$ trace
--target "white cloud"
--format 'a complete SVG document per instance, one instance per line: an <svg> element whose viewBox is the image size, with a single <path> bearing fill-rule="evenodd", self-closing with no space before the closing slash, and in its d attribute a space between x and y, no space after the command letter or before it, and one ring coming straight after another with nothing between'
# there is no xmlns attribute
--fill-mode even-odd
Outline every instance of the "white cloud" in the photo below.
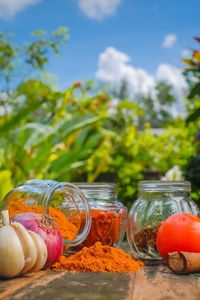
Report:
<svg viewBox="0 0 200 300"><path fill-rule="evenodd" d="M191 51L187 49L183 49L181 52L181 56L185 58L191 57Z"/></svg>
<svg viewBox="0 0 200 300"><path fill-rule="evenodd" d="M171 85L173 89L175 96L180 97L184 94L187 89L187 84L185 79L183 75L182 74L181 70L173 66L166 64L163 63L158 66L155 77L156 77L157 81L163 81Z"/></svg>
<svg viewBox="0 0 200 300"><path fill-rule="evenodd" d="M128 55L115 49L116 48L108 47L104 52L100 54L98 68L96 75L99 80L110 83L117 88L121 83L124 79L127 82L129 90L130 95L134 95L141 94L146 95L151 94L154 89L155 85L155 81L154 77L147 73L144 69L138 68L133 67L130 63L130 59Z"/></svg>
<svg viewBox="0 0 200 300"><path fill-rule="evenodd" d="M177 116L185 113L185 109L184 104L182 100L182 98L185 94L187 90L187 84L185 79L183 75L182 74L181 70L173 66L166 64L163 63L158 66L155 77L157 81L162 81L167 83L172 86L172 92L176 98L177 102L172 106L171 111L172 115L176 117Z"/></svg>
<svg viewBox="0 0 200 300"><path fill-rule="evenodd" d="M156 86L159 81L163 81L171 85L173 94L176 96L179 103L177 107L182 110L181 104L181 98L184 94L187 88L187 85L184 77L179 69L173 66L163 63L158 66L155 74L151 74L142 68L138 68L134 67L131 63L130 58L127 54L120 51L112 47L108 47L104 52L100 54L98 64L98 68L96 73L96 77L101 81L111 84L117 91L124 79L127 83L128 87L128 92L131 99L138 95L149 95L155 99L156 93Z"/></svg>
<svg viewBox="0 0 200 300"><path fill-rule="evenodd" d="M19 12L23 10L27 7L34 4L38 3L41 0L0 0L0 18L3 19L8 19L13 17Z"/></svg>
<svg viewBox="0 0 200 300"><path fill-rule="evenodd" d="M78 0L78 3L81 10L89 17L93 19L100 20L108 16L113 15L116 11L117 7L118 7L122 0Z"/></svg>
<svg viewBox="0 0 200 300"><path fill-rule="evenodd" d="M162 47L165 48L172 48L174 45L177 39L177 36L174 34L169 34L165 36L164 39L163 44L162 42Z"/></svg>

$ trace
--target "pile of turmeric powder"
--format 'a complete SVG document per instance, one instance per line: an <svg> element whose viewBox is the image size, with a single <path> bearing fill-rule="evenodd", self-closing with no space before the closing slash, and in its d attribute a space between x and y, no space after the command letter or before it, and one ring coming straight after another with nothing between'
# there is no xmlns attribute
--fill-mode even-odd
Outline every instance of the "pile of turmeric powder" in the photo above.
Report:
<svg viewBox="0 0 200 300"><path fill-rule="evenodd" d="M79 230L79 228L72 223L72 222L68 220L65 214L60 210L56 208L50 207L49 210L49 215L50 215L54 218L59 229L60 229L61 235L64 239L70 240L74 240ZM22 213L25 212L33 212L41 214L45 213L44 208L40 206L34 205L33 206L27 205L21 201L14 201L8 204L10 205L6 208L9 210L9 214L11 218L16 214Z"/></svg>
<svg viewBox="0 0 200 300"><path fill-rule="evenodd" d="M96 242L93 246L89 247L85 247L80 251L68 257L62 256L59 261L54 264L52 268L59 271L67 270L71 271L94 272L133 272L144 267L143 263L139 261L135 261L130 255L126 253L122 250L114 247L108 246L103 246L100 242Z"/></svg>

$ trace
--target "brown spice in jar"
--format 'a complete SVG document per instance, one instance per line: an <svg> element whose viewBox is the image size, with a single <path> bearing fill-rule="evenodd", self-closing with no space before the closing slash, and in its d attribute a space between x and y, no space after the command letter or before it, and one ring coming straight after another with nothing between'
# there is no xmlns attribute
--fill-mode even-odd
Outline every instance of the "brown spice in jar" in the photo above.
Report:
<svg viewBox="0 0 200 300"><path fill-rule="evenodd" d="M139 251L146 253L150 247L155 249L157 252L156 244L157 232L160 225L161 224L157 224L159 225L153 226L150 225L135 234L134 239L136 245Z"/></svg>

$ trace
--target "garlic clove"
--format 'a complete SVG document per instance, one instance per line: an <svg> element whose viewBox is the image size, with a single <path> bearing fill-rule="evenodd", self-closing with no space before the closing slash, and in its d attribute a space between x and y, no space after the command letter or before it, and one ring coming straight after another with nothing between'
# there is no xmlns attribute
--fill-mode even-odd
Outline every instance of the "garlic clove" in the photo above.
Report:
<svg viewBox="0 0 200 300"><path fill-rule="evenodd" d="M44 241L39 235L34 232L30 231L28 231L32 238L35 244L37 251L37 257L36 262L32 269L28 272L35 272L41 270L44 266L46 262L48 254L46 245Z"/></svg>
<svg viewBox="0 0 200 300"><path fill-rule="evenodd" d="M9 278L17 276L23 269L25 265L24 254L24 252L20 241L15 231L11 226L7 225L0 228L0 276Z"/></svg>
<svg viewBox="0 0 200 300"><path fill-rule="evenodd" d="M25 264L25 265L21 273L25 273L32 269L36 262L37 256L37 250L34 242L31 236L25 227L22 224L15 222L11 224L12 228L14 229L17 234L22 246L24 254Z"/></svg>

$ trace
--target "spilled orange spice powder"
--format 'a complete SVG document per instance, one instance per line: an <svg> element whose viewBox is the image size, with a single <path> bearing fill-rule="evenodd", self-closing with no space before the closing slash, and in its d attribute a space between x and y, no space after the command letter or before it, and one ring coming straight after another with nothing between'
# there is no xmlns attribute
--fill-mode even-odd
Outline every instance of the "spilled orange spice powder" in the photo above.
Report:
<svg viewBox="0 0 200 300"><path fill-rule="evenodd" d="M79 228L69 221L64 213L60 210L59 209L50 207L49 211L49 215L50 215L54 218L59 229L60 229L61 235L64 239L70 240L74 240L79 230ZM33 212L41 214L45 213L45 212L44 208L36 205L31 206L24 203L18 200L11 202L7 208L9 212L10 218L17 214L25 212Z"/></svg>
<svg viewBox="0 0 200 300"><path fill-rule="evenodd" d="M114 247L102 245L99 241L90 247L85 247L78 252L68 257L63 256L53 265L52 269L60 271L67 270L71 271L94 272L134 272L144 267L144 264L140 261L135 261L130 255L126 253L122 250Z"/></svg>

